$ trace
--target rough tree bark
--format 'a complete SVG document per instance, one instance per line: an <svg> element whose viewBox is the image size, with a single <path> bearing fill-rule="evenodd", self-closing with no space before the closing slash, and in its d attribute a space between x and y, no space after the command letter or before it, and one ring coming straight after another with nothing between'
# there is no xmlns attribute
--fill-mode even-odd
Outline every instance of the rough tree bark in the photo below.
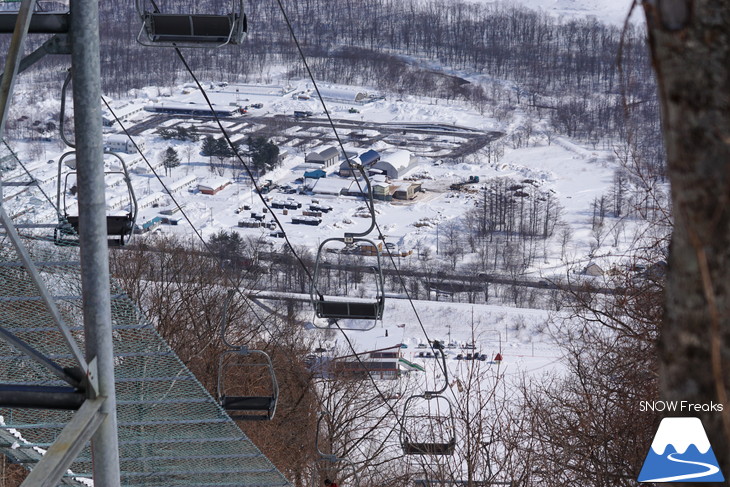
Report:
<svg viewBox="0 0 730 487"><path fill-rule="evenodd" d="M657 76L662 107L663 127L672 192L673 213L675 223L671 246L665 318L660 341L660 389L664 399L704 404L721 403L725 409L722 413L685 411L680 415L701 417L724 475L730 477L730 405L727 400L730 365L730 205L728 201L730 197L730 3L726 0L645 0L644 5L654 66Z"/></svg>

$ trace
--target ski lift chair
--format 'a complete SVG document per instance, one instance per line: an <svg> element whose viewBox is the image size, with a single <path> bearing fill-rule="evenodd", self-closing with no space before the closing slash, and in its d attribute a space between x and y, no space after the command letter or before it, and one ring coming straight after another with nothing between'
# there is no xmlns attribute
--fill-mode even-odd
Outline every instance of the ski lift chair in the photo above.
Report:
<svg viewBox="0 0 730 487"><path fill-rule="evenodd" d="M225 302L221 323L221 340L229 349L220 354L217 383L217 392L219 403L227 412L232 419L236 420L257 421L270 420L274 418L278 399L279 389L271 359L267 353L259 350L252 350L245 346L234 346L226 340L226 331L228 324L228 309L236 290L230 289ZM266 368L269 373L266 374L270 393L266 395L243 395L239 394L233 395L228 393L233 389L230 383L231 370L240 369L250 369L259 369ZM239 359L243 357L259 357L260 360L249 362L231 362L229 357L233 356Z"/></svg>
<svg viewBox="0 0 730 487"><path fill-rule="evenodd" d="M333 454L327 454L321 451L319 444L320 434L320 425L325 415L330 415L329 411L324 411L319 414L316 428L315 443L315 448L319 457L317 461L324 461L333 464L344 463L352 472L352 480L351 485L354 487L359 487L360 483L358 472L354 462L348 458L344 457L339 457ZM319 484L319 482L314 482L314 484Z"/></svg>
<svg viewBox="0 0 730 487"><path fill-rule="evenodd" d="M373 325L368 328L340 327L346 330L365 330L372 329L378 320L382 319L385 301L384 296L384 280L382 272L380 251L373 241L361 238L344 238L330 238L323 241L319 248L315 264L314 272L310 287L310 299L317 317L332 320L344 319L349 320L371 320ZM371 267L374 277L375 290L371 297L363 298L344 296L326 296L319 291L317 287L318 278L320 277L324 255L327 251L327 245L331 242L342 242L347 246L359 242L364 242L376 250L377 265Z"/></svg>
<svg viewBox="0 0 730 487"><path fill-rule="evenodd" d="M27 34L64 34L69 32L70 20L70 15L68 10L62 11L40 11L36 4L36 9L32 14L28 26ZM0 34L11 34L15 32L17 21L19 14L19 10L9 9L0 10ZM5 6L10 2L2 2ZM21 2L14 2L20 5Z"/></svg>
<svg viewBox="0 0 730 487"><path fill-rule="evenodd" d="M126 184L129 195L130 211L123 215L106 215L106 232L109 239L109 245L118 246L124 245L126 238L132 234L137 216L138 206L127 168L123 158L112 152L104 152L115 157L120 161L122 171L105 171L104 175L121 174ZM78 244L79 214L69 214L66 202L66 196L68 192L68 177L77 173L73 170L67 173L62 187L61 180L61 173L64 161L76 151L70 151L63 154L59 160L58 167L57 192L57 206L59 210L64 209L59 217L59 223L54 232L54 242L58 245L71 245ZM63 193L63 206L61 206L61 197Z"/></svg>
<svg viewBox="0 0 730 487"><path fill-rule="evenodd" d="M229 44L237 44L241 43L247 30L247 23L246 16L243 10L243 0L231 0L231 13L220 15L210 14L164 13L160 12L154 2L147 0L135 0L136 7L142 21L142 26L137 36L137 42L148 47L219 47Z"/></svg>
<svg viewBox="0 0 730 487"><path fill-rule="evenodd" d="M226 351L221 354L219 361L218 384L217 389L219 401L222 408L226 410L230 417L235 420L260 421L273 419L275 414L278 396L278 387L273 370L273 365L268 354L258 350L250 350L244 346L240 348ZM252 369L255 368L268 368L268 378L271 386L269 395L228 395L231 388L230 382L231 370ZM261 360L248 363L230 363L230 356L245 357L259 356Z"/></svg>
<svg viewBox="0 0 730 487"><path fill-rule="evenodd" d="M368 191L368 202L371 215L371 222L368 229L360 233L347 233L341 238L329 238L322 241L318 249L315 266L310 285L310 298L316 317L327 319L331 322L339 319L350 320L372 320L372 325L367 328L360 328L340 326L341 330L349 330L366 331L375 327L378 320L382 320L385 301L384 294L384 280L382 270L380 247L374 242L364 237L376 227L374 204L371 185L365 174L361 169ZM341 242L346 246L343 250L354 249L357 243L361 242L368 245L369 252L375 256L377 265L372 267L375 287L374 296L367 298L358 298L346 296L326 296L318 289L317 285L321 272L324 255L330 242ZM315 323L315 327L326 329L327 327L317 326Z"/></svg>
<svg viewBox="0 0 730 487"><path fill-rule="evenodd" d="M452 403L442 394L448 387L448 377L443 346L439 341L433 341L433 348L441 353L444 375L444 384L442 388L436 391L426 391L422 394L410 397L405 401L400 433L400 441L403 452L407 455L453 455L455 448L456 441L455 434L456 428ZM435 424L444 429L445 433L439 438L423 434L423 430L431 428ZM427 413L418 413L418 406L427 406ZM432 405L436 406L437 413L431 413ZM440 405L444 405L446 412L441 412ZM409 430L407 425L411 425Z"/></svg>

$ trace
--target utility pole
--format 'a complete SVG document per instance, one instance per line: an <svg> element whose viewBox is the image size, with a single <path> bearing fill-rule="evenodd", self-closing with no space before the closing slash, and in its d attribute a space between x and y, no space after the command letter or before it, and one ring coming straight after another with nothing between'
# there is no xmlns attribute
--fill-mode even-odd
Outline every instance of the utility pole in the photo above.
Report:
<svg viewBox="0 0 730 487"><path fill-rule="evenodd" d="M438 256L439 252L439 238L438 221L436 224L436 253Z"/></svg>
<svg viewBox="0 0 730 487"><path fill-rule="evenodd" d="M71 23L70 36L72 51L72 71L74 82L73 96L76 143L76 154L78 187L80 259L86 356L88 362L97 359L99 395L106 398L100 410L107 415L91 440L95 486L118 487L120 483L114 368L111 313L109 261L106 225L106 210L104 177L101 100L99 18L97 0L71 0Z"/></svg>

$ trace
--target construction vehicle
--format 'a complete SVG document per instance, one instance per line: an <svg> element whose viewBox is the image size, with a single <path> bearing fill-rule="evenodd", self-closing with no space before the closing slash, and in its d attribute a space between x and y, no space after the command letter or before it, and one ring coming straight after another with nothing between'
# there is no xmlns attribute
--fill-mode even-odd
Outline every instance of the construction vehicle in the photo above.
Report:
<svg viewBox="0 0 730 487"><path fill-rule="evenodd" d="M450 186L450 189L455 190L459 190L466 186L467 186L471 184L475 184L480 182L479 176L474 175L470 175L466 181L458 182L460 183L455 183Z"/></svg>

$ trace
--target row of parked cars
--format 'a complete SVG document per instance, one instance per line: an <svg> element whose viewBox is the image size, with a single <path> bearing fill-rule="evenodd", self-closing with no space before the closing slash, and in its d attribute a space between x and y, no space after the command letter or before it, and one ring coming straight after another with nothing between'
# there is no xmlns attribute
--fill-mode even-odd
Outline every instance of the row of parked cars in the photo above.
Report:
<svg viewBox="0 0 730 487"><path fill-rule="evenodd" d="M475 360L486 361L488 358L486 354L482 354L478 352L468 353L465 354L461 353L455 356L455 360ZM417 357L420 358L437 358L440 356L432 352L418 352Z"/></svg>

